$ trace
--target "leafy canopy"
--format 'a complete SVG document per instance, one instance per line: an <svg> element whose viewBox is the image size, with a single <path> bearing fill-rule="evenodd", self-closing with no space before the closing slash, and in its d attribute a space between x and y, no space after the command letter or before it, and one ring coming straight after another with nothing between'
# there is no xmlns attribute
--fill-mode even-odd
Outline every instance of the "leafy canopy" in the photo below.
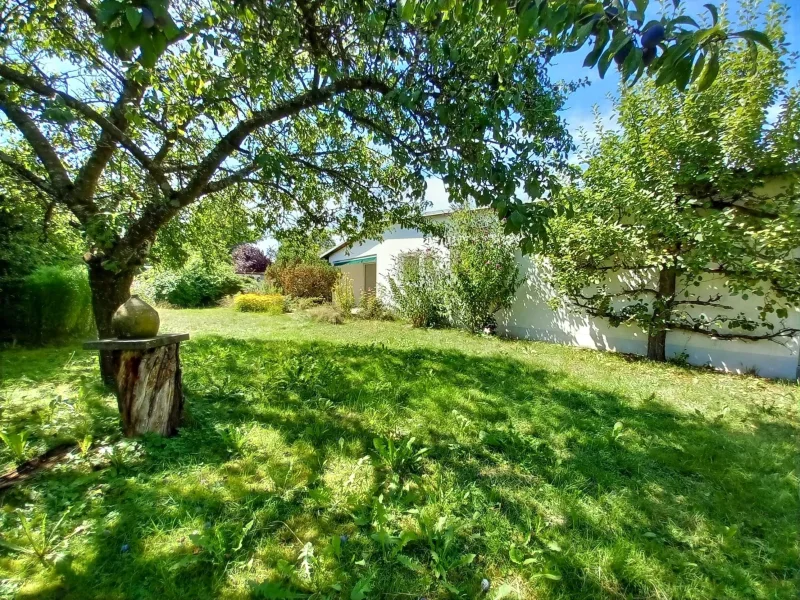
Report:
<svg viewBox="0 0 800 600"><path fill-rule="evenodd" d="M592 46L586 60L603 74L615 56L626 78L636 78L648 70L661 83L674 80L681 89L693 78L703 87L713 79L718 54L732 36L769 46L767 38L753 30L730 34L711 6L712 26L704 29L678 13L657 23L644 21L648 1L602 3L584 0L428 2L267 0L220 1L216 0L80 0L37 2L11 0L0 12L0 108L3 145L25 148L24 161L2 151L0 163L22 183L50 196L71 213L86 237L89 264L124 273L143 262L158 232L187 207L226 192L244 206L266 212L272 224L302 228L333 228L350 237L374 235L388 221L406 223L418 214L426 175L442 176L454 201L470 199L497 209L510 231L525 231L524 246L529 251L555 211L554 204L525 202L558 189L556 174L570 148L570 139L557 114L568 88L551 84L544 68L553 55ZM645 35L655 57L644 58Z"/></svg>
<svg viewBox="0 0 800 600"><path fill-rule="evenodd" d="M556 220L548 254L554 267L553 282L577 307L610 320L611 324L634 323L647 330L684 330L727 338L758 339L791 336L798 331L783 324L790 308L800 306L800 263L795 252L800 243L798 116L800 112L800 87L787 85L787 65L798 59L785 45L786 7L773 3L766 16L768 35L779 52L762 57L755 67L744 43L721 52L718 78L708 91L686 95L650 82L631 90L622 90L615 109L619 131L598 131L599 141L590 149L583 178L565 192L576 215ZM757 17L754 2L743 7L745 27ZM769 118L775 106L779 110L776 118ZM754 305L744 311L742 300Z"/></svg>

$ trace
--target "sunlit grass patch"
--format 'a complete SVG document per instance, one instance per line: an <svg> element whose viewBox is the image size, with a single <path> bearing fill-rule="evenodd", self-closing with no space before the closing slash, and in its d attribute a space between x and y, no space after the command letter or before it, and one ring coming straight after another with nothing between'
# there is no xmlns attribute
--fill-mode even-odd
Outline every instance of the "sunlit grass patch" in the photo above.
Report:
<svg viewBox="0 0 800 600"><path fill-rule="evenodd" d="M550 345L476 337L455 331L413 330L400 323L357 322L333 326L221 309L198 311L163 311L165 331L191 330L194 338L181 347L188 417L177 438L148 436L131 443L120 439L114 398L99 387L95 357L74 348L6 350L2 355L0 428L25 427L34 451L93 435L88 452L73 451L64 464L1 496L0 527L5 540L22 540L20 513L37 524L45 514L52 525L70 507L50 558L60 566L45 566L27 554L0 548L0 591L21 598L248 598L251 585L267 583L291 593L342 599L367 586L370 597L450 598L457 588L467 597L480 597L481 579L491 580L490 599L500 588L520 598L640 597L645 598L795 598L798 566L797 387L791 384L722 375ZM52 418L42 412L59 396ZM12 460L3 448L0 462Z"/></svg>

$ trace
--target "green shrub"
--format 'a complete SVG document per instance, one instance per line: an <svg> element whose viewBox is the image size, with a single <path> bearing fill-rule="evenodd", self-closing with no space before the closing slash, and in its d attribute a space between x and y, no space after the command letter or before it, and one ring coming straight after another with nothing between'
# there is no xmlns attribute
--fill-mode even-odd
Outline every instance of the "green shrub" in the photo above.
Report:
<svg viewBox="0 0 800 600"><path fill-rule="evenodd" d="M411 321L412 325L417 327L442 325L445 321L444 315L443 290L445 273L442 267L443 258L437 249L427 249L420 251L412 251L399 254L395 260L392 275L389 279L392 300L401 316Z"/></svg>
<svg viewBox="0 0 800 600"><path fill-rule="evenodd" d="M332 291L332 298L334 306L345 314L350 314L355 305L355 300L352 280L345 272L340 272Z"/></svg>
<svg viewBox="0 0 800 600"><path fill-rule="evenodd" d="M269 295L255 294L242 294L235 297L233 303L234 309L243 312L264 312L275 315L284 313L286 300L284 296L276 294Z"/></svg>
<svg viewBox="0 0 800 600"><path fill-rule="evenodd" d="M345 322L345 315L334 306L330 304L326 304L308 310L307 313L313 321L331 324L341 324Z"/></svg>
<svg viewBox="0 0 800 600"><path fill-rule="evenodd" d="M322 261L314 263L298 263L273 265L267 271L267 278L279 286L284 294L296 298L321 298L330 299L332 289L338 277L338 270Z"/></svg>
<svg viewBox="0 0 800 600"><path fill-rule="evenodd" d="M94 330L94 325L90 291L86 267L78 266L68 268L52 266L39 268L24 278L22 286L22 301L19 308L20 318L26 334L33 341L40 343L54 338L59 339L90 336Z"/></svg>
<svg viewBox="0 0 800 600"><path fill-rule="evenodd" d="M515 255L518 240L513 236L505 235L495 216L485 211L466 210L455 213L447 227L446 244L449 251L448 274L443 296L449 323L475 332L495 325L494 313L511 305L519 282L518 266Z"/></svg>
<svg viewBox="0 0 800 600"><path fill-rule="evenodd" d="M392 313L381 299L377 295L374 291L367 291L362 294L359 305L358 317L363 319L374 320L389 320L393 318Z"/></svg>
<svg viewBox="0 0 800 600"><path fill-rule="evenodd" d="M161 271L154 273L152 281L152 289L153 299L157 302L167 302L172 305L183 308L192 308L217 305L224 296L236 293L242 289L244 281L233 272L229 265L207 265L201 261L193 260L184 268L177 271Z"/></svg>

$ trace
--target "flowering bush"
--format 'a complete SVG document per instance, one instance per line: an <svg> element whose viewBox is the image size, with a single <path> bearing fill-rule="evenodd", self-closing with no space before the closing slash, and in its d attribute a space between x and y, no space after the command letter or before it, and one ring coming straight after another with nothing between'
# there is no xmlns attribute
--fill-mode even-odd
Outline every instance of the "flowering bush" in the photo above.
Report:
<svg viewBox="0 0 800 600"><path fill-rule="evenodd" d="M505 235L495 216L484 211L467 211L455 213L447 227L445 243L450 253L448 274L444 288L444 301L447 317L452 324L472 331L493 330L495 324L494 313L510 306L519 283L518 268L515 253L517 242L514 236Z"/></svg>
<svg viewBox="0 0 800 600"><path fill-rule="evenodd" d="M254 294L242 294L235 297L233 303L234 309L243 312L265 312L271 314L281 314L285 311L286 299L283 295L275 294L268 295Z"/></svg>
<svg viewBox="0 0 800 600"><path fill-rule="evenodd" d="M444 323L443 287L446 274L442 267L443 258L440 252L434 249L401 253L396 257L392 273L389 279L389 285L392 296L392 301L401 316L410 320L415 327L440 325Z"/></svg>
<svg viewBox="0 0 800 600"><path fill-rule="evenodd" d="M266 269L270 266L271 262L261 249L252 244L241 244L233 249L232 256L235 271L238 273L264 273Z"/></svg>

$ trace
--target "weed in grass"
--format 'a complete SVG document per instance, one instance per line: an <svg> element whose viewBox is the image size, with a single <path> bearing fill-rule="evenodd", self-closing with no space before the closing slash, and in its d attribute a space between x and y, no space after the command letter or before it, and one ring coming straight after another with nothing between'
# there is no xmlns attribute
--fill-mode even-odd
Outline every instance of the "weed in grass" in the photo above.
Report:
<svg viewBox="0 0 800 600"><path fill-rule="evenodd" d="M17 463L21 463L24 462L27 454L28 444L28 435L26 431L10 432L0 431L0 439L11 452Z"/></svg>
<svg viewBox="0 0 800 600"><path fill-rule="evenodd" d="M15 552L33 555L45 567L52 567L51 556L59 545L66 541L66 537L58 538L61 525L69 512L68 508L48 533L47 526L47 514L42 514L38 528L28 519L22 511L16 511L23 532L22 545L14 544L0 537L0 545Z"/></svg>
<svg viewBox="0 0 800 600"><path fill-rule="evenodd" d="M233 457L244 456L251 430L248 426L242 425L227 425L218 430L221 439L229 454Z"/></svg>

